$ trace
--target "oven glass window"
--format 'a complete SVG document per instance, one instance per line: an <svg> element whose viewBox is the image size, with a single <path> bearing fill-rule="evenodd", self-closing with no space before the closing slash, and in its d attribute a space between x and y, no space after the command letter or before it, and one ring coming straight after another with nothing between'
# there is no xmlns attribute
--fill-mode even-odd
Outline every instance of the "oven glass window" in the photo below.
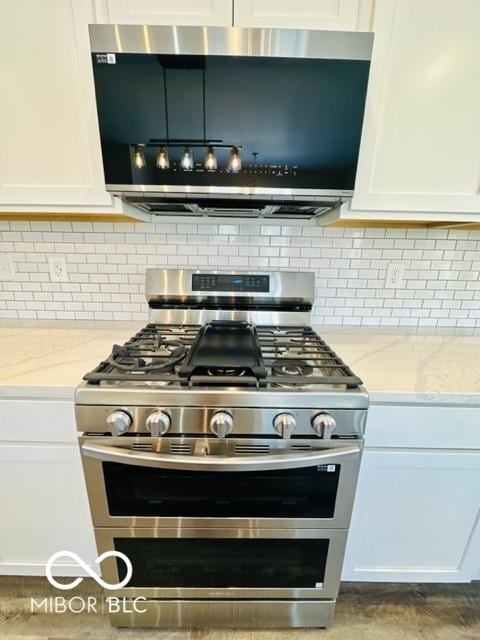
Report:
<svg viewBox="0 0 480 640"><path fill-rule="evenodd" d="M115 538L115 549L125 554L132 562L133 574L128 587L241 588L314 588L324 582L329 543L329 539L246 539L134 538ZM120 579L125 578L125 563L119 560L117 567Z"/></svg>
<svg viewBox="0 0 480 640"><path fill-rule="evenodd" d="M333 518L339 480L341 465L324 465L295 469L254 472L213 472L185 471L145 468L103 461L103 468L109 512L113 516L192 517L240 517Z"/></svg>

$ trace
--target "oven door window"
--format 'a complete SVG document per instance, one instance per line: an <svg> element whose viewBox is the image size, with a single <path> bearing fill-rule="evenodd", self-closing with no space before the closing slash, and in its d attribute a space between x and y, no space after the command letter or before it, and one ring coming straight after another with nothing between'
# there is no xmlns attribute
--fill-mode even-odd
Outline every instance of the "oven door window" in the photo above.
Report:
<svg viewBox="0 0 480 640"><path fill-rule="evenodd" d="M115 549L125 554L132 562L133 574L128 587L239 588L313 588L324 585L329 539L271 539L149 538L114 538ZM121 560L116 564L120 579L125 578L125 563Z"/></svg>
<svg viewBox="0 0 480 640"><path fill-rule="evenodd" d="M220 472L184 471L148 468L103 461L103 473L110 516L193 517L330 518L334 517L336 498L341 468L340 464L315 466L297 469L277 470L254 472Z"/></svg>

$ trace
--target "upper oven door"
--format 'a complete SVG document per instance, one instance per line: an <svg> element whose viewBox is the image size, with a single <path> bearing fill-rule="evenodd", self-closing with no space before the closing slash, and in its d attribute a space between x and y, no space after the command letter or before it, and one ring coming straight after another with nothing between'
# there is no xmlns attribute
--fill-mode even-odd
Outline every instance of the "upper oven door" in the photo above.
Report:
<svg viewBox="0 0 480 640"><path fill-rule="evenodd" d="M361 454L361 442L297 440L286 441L270 440L219 439L120 437L84 437L81 448L93 520L96 527L114 526L169 527L180 525L190 527L222 527L228 518L228 526L272 527L293 528L303 527L346 528L349 523Z"/></svg>

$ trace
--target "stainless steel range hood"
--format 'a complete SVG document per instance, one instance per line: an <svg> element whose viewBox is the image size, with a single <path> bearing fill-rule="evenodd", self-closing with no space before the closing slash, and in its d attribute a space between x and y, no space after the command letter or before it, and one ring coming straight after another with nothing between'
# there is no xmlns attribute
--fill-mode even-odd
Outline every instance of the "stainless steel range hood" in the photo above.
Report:
<svg viewBox="0 0 480 640"><path fill-rule="evenodd" d="M371 33L208 27L182 27L119 25L91 25L90 35L104 167L107 189L138 208L158 216L166 215L283 218L306 219L322 215L352 198L373 38ZM232 149L242 158L237 167L231 163ZM207 165L206 154L215 154L214 169ZM185 165L182 157L190 153L190 164ZM157 160L162 152L163 164Z"/></svg>

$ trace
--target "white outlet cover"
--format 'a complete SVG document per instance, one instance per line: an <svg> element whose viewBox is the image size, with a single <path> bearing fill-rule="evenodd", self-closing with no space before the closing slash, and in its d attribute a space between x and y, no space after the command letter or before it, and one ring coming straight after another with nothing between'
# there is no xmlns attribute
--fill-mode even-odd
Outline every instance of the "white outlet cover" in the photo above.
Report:
<svg viewBox="0 0 480 640"><path fill-rule="evenodd" d="M15 279L15 274L13 262L11 254L0 254L0 281L10 281Z"/></svg>
<svg viewBox="0 0 480 640"><path fill-rule="evenodd" d="M397 263L390 263L388 267L386 276L385 285L386 288L393 288L395 289L404 288L404 277L405 265Z"/></svg>
<svg viewBox="0 0 480 640"><path fill-rule="evenodd" d="M67 275L65 257L63 256L59 255L57 256L49 256L48 259L50 275L51 282L67 282Z"/></svg>

